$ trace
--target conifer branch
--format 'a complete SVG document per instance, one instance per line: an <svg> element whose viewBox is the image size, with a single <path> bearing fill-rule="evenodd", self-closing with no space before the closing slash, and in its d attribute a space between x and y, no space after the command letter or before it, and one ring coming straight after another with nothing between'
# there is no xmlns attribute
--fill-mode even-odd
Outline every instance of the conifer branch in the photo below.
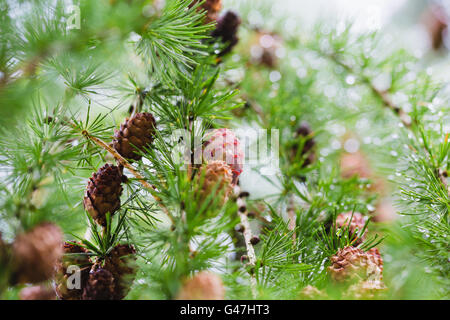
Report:
<svg viewBox="0 0 450 320"><path fill-rule="evenodd" d="M374 96L378 98L382 103L386 107L391 110L396 114L403 125L407 129L412 132L412 124L411 117L401 108L394 104L388 92L379 90L373 83L370 78L364 75L359 73L351 66L340 59L335 53L327 54L320 52L321 54L325 56L336 64L342 67L349 73L350 73L359 79L359 82L366 85L370 89ZM435 175L441 182L450 197L450 190L448 185L445 171L440 168L437 168ZM429 157L432 157L432 155L428 149L424 148Z"/></svg>
<svg viewBox="0 0 450 320"><path fill-rule="evenodd" d="M374 96L387 108L394 112L399 118L403 125L407 128L411 128L412 123L411 118L404 110L394 104L392 100L387 91L383 91L377 88L369 77L359 73L351 66L338 57L336 53L328 54L321 52L320 53L325 56L336 64L342 67L349 73L356 77L359 81L361 83L367 86L371 91Z"/></svg>

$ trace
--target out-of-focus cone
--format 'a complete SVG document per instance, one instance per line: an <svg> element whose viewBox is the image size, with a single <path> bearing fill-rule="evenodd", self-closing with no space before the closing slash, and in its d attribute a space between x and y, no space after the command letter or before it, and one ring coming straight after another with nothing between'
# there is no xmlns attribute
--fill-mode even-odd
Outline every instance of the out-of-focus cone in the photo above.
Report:
<svg viewBox="0 0 450 320"><path fill-rule="evenodd" d="M201 10L206 10L205 23L209 23L213 21L216 21L218 17L218 14L222 8L222 0L206 0L200 5L198 9ZM191 7L201 1L199 0L195 0L188 6Z"/></svg>
<svg viewBox="0 0 450 320"><path fill-rule="evenodd" d="M238 31L241 21L240 17L234 11L228 11L218 19L216 29L210 34L214 38L220 39L221 42L226 45L218 54L219 57L223 56L228 53L231 52L234 47L239 42Z"/></svg>
<svg viewBox="0 0 450 320"><path fill-rule="evenodd" d="M299 296L298 294L298 299L303 300L323 300L327 299L327 294L324 292L310 285L308 285L300 291Z"/></svg>
<svg viewBox="0 0 450 320"><path fill-rule="evenodd" d="M56 300L56 295L54 289L48 286L42 285L36 285L38 286L33 286L24 288L20 291L19 296L20 300Z"/></svg>
<svg viewBox="0 0 450 320"><path fill-rule="evenodd" d="M381 199L377 203L374 215L374 221L379 222L387 222L395 220L397 217L396 210L394 207L392 199L389 197L385 197Z"/></svg>
<svg viewBox="0 0 450 320"><path fill-rule="evenodd" d="M223 300L225 297L225 290L221 278L217 275L213 273L206 271L202 271L191 278L186 280L177 296L177 300Z"/></svg>
<svg viewBox="0 0 450 320"><path fill-rule="evenodd" d="M265 66L269 68L275 68L278 64L278 52L282 47L282 38L277 34L258 30L253 41L251 41L250 51L251 61L254 64L261 65Z"/></svg>
<svg viewBox="0 0 450 320"><path fill-rule="evenodd" d="M422 15L421 20L429 35L432 49L434 50L438 50L444 47L444 43L445 35L448 30L449 17L442 6L436 5L430 5L425 11Z"/></svg>
<svg viewBox="0 0 450 320"><path fill-rule="evenodd" d="M375 175L366 156L360 151L357 151L353 153L344 153L341 155L340 162L341 174L343 178L347 179L357 175L360 178L373 180L371 186L370 184L369 190L377 193L381 195L385 194L386 190L386 185L383 179Z"/></svg>
<svg viewBox="0 0 450 320"><path fill-rule="evenodd" d="M346 299L366 300L370 300L379 299L380 297L387 289L383 282L379 280L369 280L365 281L362 281L350 286L343 296Z"/></svg>
<svg viewBox="0 0 450 320"><path fill-rule="evenodd" d="M12 271L13 269L12 280L13 283L38 283L50 279L53 275L58 263L63 255L63 250L62 246L63 236L59 227L51 223L45 222L36 226L27 232L17 236L12 246Z"/></svg>

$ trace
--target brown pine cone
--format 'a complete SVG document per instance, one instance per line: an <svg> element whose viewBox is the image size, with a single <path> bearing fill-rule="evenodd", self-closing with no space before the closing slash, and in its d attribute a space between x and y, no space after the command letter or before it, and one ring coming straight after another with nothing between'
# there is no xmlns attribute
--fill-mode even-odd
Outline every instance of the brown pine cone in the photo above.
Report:
<svg viewBox="0 0 450 320"><path fill-rule="evenodd" d="M241 20L237 14L231 11L227 11L225 14L218 19L216 29L212 32L211 36L214 38L220 39L221 42L227 45L219 52L218 56L222 56L230 52L237 43L238 43L239 39L237 35L238 33L238 29L241 23Z"/></svg>
<svg viewBox="0 0 450 320"><path fill-rule="evenodd" d="M42 285L36 285L38 286L33 286L24 288L20 291L19 296L20 300L56 300L56 295L54 289L50 287Z"/></svg>
<svg viewBox="0 0 450 320"><path fill-rule="evenodd" d="M214 160L205 165L203 165L199 171L197 178L200 183L201 180L202 184L200 194L200 198L202 202L206 200L211 194L220 195L219 204L223 205L227 200L229 195L232 193L233 189L232 183L233 179L233 175L231 167L221 160ZM210 202L215 200L210 198Z"/></svg>
<svg viewBox="0 0 450 320"><path fill-rule="evenodd" d="M114 282L115 286L114 291L114 299L119 300L123 299L127 295L134 280L136 272L136 252L133 246L126 244L120 244L115 247L105 259L104 268L109 271L110 271L114 278Z"/></svg>
<svg viewBox="0 0 450 320"><path fill-rule="evenodd" d="M223 300L225 297L225 290L222 281L220 277L210 272L206 271L202 271L186 281L183 285L177 296L177 300Z"/></svg>
<svg viewBox="0 0 450 320"><path fill-rule="evenodd" d="M63 252L61 244L63 240L63 236L59 227L51 223L45 222L36 226L27 232L17 236L12 246L12 283L38 283L50 279L53 275L56 267L62 256Z"/></svg>
<svg viewBox="0 0 450 320"><path fill-rule="evenodd" d="M333 280L337 282L344 282L356 280L382 280L383 262L377 249L372 249L366 252L358 248L352 247L349 246L339 250L336 255L332 256L331 259L332 264L328 269L329 272Z"/></svg>
<svg viewBox="0 0 450 320"><path fill-rule="evenodd" d="M200 9L204 9L206 12L205 23L209 23L217 20L217 17L219 12L222 8L222 0L207 0L198 8ZM195 0L189 5L189 9L190 8L199 2L199 0Z"/></svg>
<svg viewBox="0 0 450 320"><path fill-rule="evenodd" d="M94 266L90 273L89 278L84 289L82 297L83 300L114 300L114 278L111 272L98 266Z"/></svg>
<svg viewBox="0 0 450 320"><path fill-rule="evenodd" d="M378 280L382 280L383 264L383 260L379 251L378 248L372 248L366 252L370 257L369 259L372 261L375 266L373 268L372 279Z"/></svg>
<svg viewBox="0 0 450 320"><path fill-rule="evenodd" d="M98 170L88 181L84 198L84 207L95 221L102 226L106 226L106 214L109 212L112 216L121 206L120 197L123 190L121 185L123 176L121 171L117 166L106 164Z"/></svg>
<svg viewBox="0 0 450 320"><path fill-rule="evenodd" d="M315 140L311 137L312 131L308 123L304 122L300 126L296 131L295 138L302 137L307 138L304 144L301 152L301 156L307 155L302 165L302 169L303 168L307 167L315 161L315 154L313 149L316 144ZM294 144L292 149L293 157L294 159L297 155L299 146L298 143Z"/></svg>
<svg viewBox="0 0 450 320"><path fill-rule="evenodd" d="M352 212L347 212L339 214L336 218L336 224L337 228L348 228L349 234L351 239L363 230L366 220L362 214L358 212L354 212L352 218ZM357 238L353 245L356 246L362 243L365 237L365 233L362 236Z"/></svg>
<svg viewBox="0 0 450 320"><path fill-rule="evenodd" d="M89 273L92 266L89 256L87 255L88 251L83 247L65 242L63 247L65 255L63 257L58 267L55 281L56 283L56 292L59 298L63 300L80 300L82 297L83 290L89 277ZM68 288L68 282L69 278L74 279L79 276L80 278L79 289L75 288L71 289ZM67 273L67 268L72 265L79 266L80 270L72 273ZM76 280L73 280L73 284L77 286Z"/></svg>
<svg viewBox="0 0 450 320"><path fill-rule="evenodd" d="M298 298L298 299L303 300L324 300L327 298L327 294L320 290L315 287L308 285L300 291Z"/></svg>
<svg viewBox="0 0 450 320"><path fill-rule="evenodd" d="M119 130L115 130L114 139L112 144L115 150L123 157L130 160L141 160L141 155L137 152L144 151L144 148L149 146L153 141L155 133L156 122L152 114L148 113L137 113L129 119L127 118L124 123L122 123Z"/></svg>

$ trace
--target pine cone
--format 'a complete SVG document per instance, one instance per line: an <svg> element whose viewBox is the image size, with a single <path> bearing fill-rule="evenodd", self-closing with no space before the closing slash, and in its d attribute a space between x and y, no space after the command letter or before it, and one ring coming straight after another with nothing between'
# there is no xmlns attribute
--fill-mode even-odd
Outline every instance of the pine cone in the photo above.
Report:
<svg viewBox="0 0 450 320"><path fill-rule="evenodd" d="M123 190L121 185L123 176L120 169L117 166L106 164L98 170L90 179L87 186L84 199L84 206L85 208L96 222L102 226L106 226L106 214L109 212L112 216L120 207L120 197Z"/></svg>
<svg viewBox="0 0 450 320"><path fill-rule="evenodd" d="M386 189L384 181L380 178L375 175L367 158L361 151L358 151L354 153L345 153L341 155L340 162L341 174L344 179L352 178L354 176L364 179L371 179L373 182L368 189L383 195L386 193Z"/></svg>
<svg viewBox="0 0 450 320"><path fill-rule="evenodd" d="M382 280L383 264L383 260L379 251L378 248L372 248L366 252L369 256L370 261L372 261L374 265L372 268L371 276L370 279L377 280Z"/></svg>
<svg viewBox="0 0 450 320"><path fill-rule="evenodd" d="M54 290L50 287L42 285L36 285L38 286L33 286L24 288L20 291L19 296L20 300L56 300L56 295Z"/></svg>
<svg viewBox="0 0 450 320"><path fill-rule="evenodd" d="M94 266L90 273L89 278L83 292L82 299L85 300L113 300L114 296L114 278L111 272L98 266Z"/></svg>
<svg viewBox="0 0 450 320"><path fill-rule="evenodd" d="M359 151L354 153L346 153L341 156L340 165L343 178L350 178L356 175L361 178L366 178L366 179L370 178L373 174L369 163L365 156Z"/></svg>
<svg viewBox="0 0 450 320"><path fill-rule="evenodd" d="M310 285L309 285L304 288L303 288L299 294L298 298L301 300L325 300L327 297L326 293Z"/></svg>
<svg viewBox="0 0 450 320"><path fill-rule="evenodd" d="M308 123L304 122L296 131L296 138L300 137L308 137L304 144L300 155L303 156L307 155L307 156L302 165L302 169L303 168L307 167L315 161L315 154L313 149L316 144L315 140L311 137L312 131ZM294 160L297 155L299 146L298 143L294 144L292 150Z"/></svg>
<svg viewBox="0 0 450 320"><path fill-rule="evenodd" d="M38 283L50 279L53 275L56 267L62 256L63 252L61 245L63 238L60 228L51 223L41 223L27 232L17 236L12 246L12 260L13 266L12 283Z"/></svg>
<svg viewBox="0 0 450 320"><path fill-rule="evenodd" d="M363 230L366 220L362 214L358 212L354 212L352 217L352 212L340 213L336 218L336 226L339 228L348 228L349 234L351 239ZM363 242L364 238L365 238L365 234L361 235L363 236L357 238L354 243L354 246L356 246Z"/></svg>
<svg viewBox="0 0 450 320"><path fill-rule="evenodd" d="M358 248L352 247L346 247L339 250L336 255L331 257L332 264L328 269L329 272L333 280L337 282L344 282L356 280L382 280L383 261L382 260L378 250L374 248L366 252Z"/></svg>
<svg viewBox="0 0 450 320"><path fill-rule="evenodd" d="M122 156L127 159L134 160L141 160L141 155L137 152L144 151L144 148L149 146L153 141L155 133L156 122L152 114L148 113L137 113L129 119L127 118L124 123L121 124L120 130L115 130L114 139L112 144L115 150Z"/></svg>
<svg viewBox="0 0 450 320"><path fill-rule="evenodd" d="M206 271L202 271L193 277L187 280L184 284L177 296L177 300L223 300L225 297L225 290L222 281L220 277L212 273Z"/></svg>
<svg viewBox="0 0 450 320"><path fill-rule="evenodd" d="M202 181L202 188L200 194L201 194L200 198L202 202L206 200L210 194L221 195L221 199L217 202L222 205L227 201L228 197L233 191L232 183L233 177L232 171L229 165L228 165L223 161L219 160L215 160L203 166L198 173L198 181Z"/></svg>
<svg viewBox="0 0 450 320"><path fill-rule="evenodd" d="M427 30L430 39L432 50L438 50L444 47L445 32L448 28L449 20L445 12L445 8L439 5L430 5L425 11L422 15L421 19L423 24Z"/></svg>
<svg viewBox="0 0 450 320"><path fill-rule="evenodd" d="M203 153L205 159L207 163L216 160L221 160L231 167L233 177L233 184L236 184L238 177L242 172L244 160L244 154L240 146L240 143L231 129L215 129L206 136L207 141L205 143L206 147Z"/></svg>
<svg viewBox="0 0 450 320"><path fill-rule="evenodd" d="M56 292L59 298L63 300L80 300L82 297L83 290L89 277L89 273L92 266L89 256L87 255L88 251L83 247L65 242L63 247L65 255L63 257L61 262L58 267L56 279ZM80 289L75 288L71 289L68 288L68 283L69 277L74 276L76 273L67 273L67 268L72 265L76 265L81 269L75 272L80 274L75 276L80 276Z"/></svg>
<svg viewBox="0 0 450 320"><path fill-rule="evenodd" d="M270 68L274 68L278 65L278 61L277 52L282 46L282 41L280 37L276 34L262 31L257 32L257 33L250 50L251 57L251 61L255 64L264 66Z"/></svg>
<svg viewBox="0 0 450 320"><path fill-rule="evenodd" d="M366 281L362 281L355 284L349 287L347 293L346 291L343 297L347 299L366 300L370 300L379 299L380 297L387 289L383 282L379 280L368 280Z"/></svg>
<svg viewBox="0 0 450 320"><path fill-rule="evenodd" d="M209 23L217 20L217 17L219 12L222 8L222 0L207 0L198 8L206 11L205 23ZM199 0L195 0L189 5L189 9L190 8L199 2Z"/></svg>
<svg viewBox="0 0 450 320"><path fill-rule="evenodd" d="M114 299L119 300L123 299L127 295L134 280L136 272L136 252L133 246L126 244L122 244L116 246L105 259L104 269L110 271L114 278Z"/></svg>
<svg viewBox="0 0 450 320"><path fill-rule="evenodd" d="M237 14L231 11L227 11L224 15L220 17L217 23L216 29L212 32L211 36L220 40L222 43L227 44L221 51L217 56L222 56L230 52L237 43L238 43L239 39L237 35L239 26L241 24L241 20Z"/></svg>

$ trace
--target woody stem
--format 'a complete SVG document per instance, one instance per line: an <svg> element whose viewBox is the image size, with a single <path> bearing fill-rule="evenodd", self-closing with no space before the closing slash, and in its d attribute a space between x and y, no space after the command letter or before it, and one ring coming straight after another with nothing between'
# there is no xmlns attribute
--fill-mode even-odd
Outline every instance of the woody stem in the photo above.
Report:
<svg viewBox="0 0 450 320"><path fill-rule="evenodd" d="M244 228L243 234L245 241L248 259L250 260L248 264L251 269L250 273L251 279L250 278L251 284L252 294L255 299L256 297L256 287L257 285L255 276L256 256L254 248L251 242L252 237L253 237L248 218L248 213L245 198L241 193L240 187L236 185L235 190L235 195L237 196L238 214L241 223Z"/></svg>

